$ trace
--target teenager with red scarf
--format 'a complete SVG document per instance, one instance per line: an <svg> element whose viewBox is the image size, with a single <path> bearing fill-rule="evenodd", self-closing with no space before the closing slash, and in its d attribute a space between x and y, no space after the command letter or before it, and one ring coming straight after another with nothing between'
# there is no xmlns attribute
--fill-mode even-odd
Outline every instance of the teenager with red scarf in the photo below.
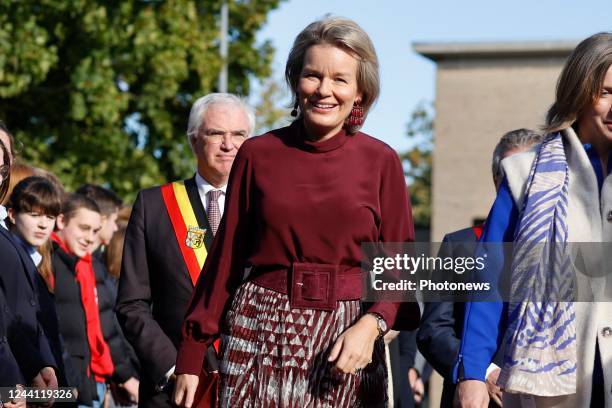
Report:
<svg viewBox="0 0 612 408"><path fill-rule="evenodd" d="M57 233L52 236L54 243L53 261L55 298L61 332L74 368L80 376L78 401L81 406L99 407L103 404L107 380L112 376L114 369L109 348L102 333L95 289L95 278L92 261L91 252L101 227L101 217L99 207L90 199L82 195L72 194L62 203L62 212L57 219Z"/></svg>

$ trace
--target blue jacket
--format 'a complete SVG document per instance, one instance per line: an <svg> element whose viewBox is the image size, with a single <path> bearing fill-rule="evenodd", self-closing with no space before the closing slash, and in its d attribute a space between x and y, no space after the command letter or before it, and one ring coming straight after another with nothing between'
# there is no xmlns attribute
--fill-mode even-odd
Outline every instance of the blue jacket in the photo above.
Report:
<svg viewBox="0 0 612 408"><path fill-rule="evenodd" d="M484 381L487 368L498 350L503 338L506 326L505 321L507 303L499 302L466 302L464 321L464 329L461 342L461 349L454 367L453 377L455 381L462 379L474 379ZM480 242L513 242L519 215L519 211L509 189L507 182L504 179L487 219ZM604 181L604 173L598 156L594 148L588 143L584 147L596 175L600 192ZM500 261L492 266L487 264L486 274L488 281L494 285L501 277L504 260L503 253L494 257ZM612 168L612 161L608 160L607 174Z"/></svg>

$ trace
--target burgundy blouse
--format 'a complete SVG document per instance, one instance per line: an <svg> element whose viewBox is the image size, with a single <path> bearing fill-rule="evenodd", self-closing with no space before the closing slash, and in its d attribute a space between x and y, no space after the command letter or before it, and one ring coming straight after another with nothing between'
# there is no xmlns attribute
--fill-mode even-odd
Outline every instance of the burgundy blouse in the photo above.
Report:
<svg viewBox="0 0 612 408"><path fill-rule="evenodd" d="M224 217L205 264L186 315L176 367L176 373L200 374L207 346L218 336L225 308L244 278L245 265L266 268L290 268L293 262L319 263L358 267L361 263L361 242L411 242L414 238L412 215L402 167L396 152L384 143L361 132L351 135L342 130L330 139L320 142L307 141L301 124L295 122L291 126L249 139L241 147L233 164L227 191ZM408 319L412 325L419 316L398 316L399 303L377 302L367 311L379 313L390 327Z"/></svg>

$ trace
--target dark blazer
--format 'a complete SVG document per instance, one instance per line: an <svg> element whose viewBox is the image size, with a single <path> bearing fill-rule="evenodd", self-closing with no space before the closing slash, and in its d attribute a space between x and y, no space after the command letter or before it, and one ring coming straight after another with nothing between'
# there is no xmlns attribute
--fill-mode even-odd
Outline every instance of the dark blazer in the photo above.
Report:
<svg viewBox="0 0 612 408"><path fill-rule="evenodd" d="M47 336L54 357L57 364L57 368L56 373L59 386L64 387L76 387L78 384L78 377L72 366L69 355L60 332L59 326L59 322L56 310L54 294L50 292L42 276L38 275L36 280L40 304L39 319Z"/></svg>
<svg viewBox="0 0 612 408"><path fill-rule="evenodd" d="M390 362L391 366L393 389L393 406L400 408L415 408L414 396L408 380L408 372L410 368L414 366L417 348L416 341L416 331L400 331L399 335L389 344Z"/></svg>
<svg viewBox="0 0 612 408"><path fill-rule="evenodd" d="M38 319L39 305L36 284L38 273L34 264L24 249L13 241L9 231L0 227L0 276L0 288L4 293L9 310L13 318L7 322L7 333L8 341L26 382L29 383L43 367L57 367L49 342Z"/></svg>
<svg viewBox="0 0 612 408"><path fill-rule="evenodd" d="M455 385L453 381L453 368L459 353L463 328L465 307L463 303L443 302L431 302L426 304L417 336L418 347L422 354L433 367L444 379L443 392L441 402L441 407L452 407L455 390ZM438 257L460 257L473 256L477 237L472 228L466 228L446 235L443 240L443 244L440 249Z"/></svg>
<svg viewBox="0 0 612 408"><path fill-rule="evenodd" d="M170 400L171 386L161 393L155 392L155 386L161 382L165 375L176 364L177 350L181 334L181 327L194 287L174 232L173 227L164 203L160 186L140 191L133 208L126 232L116 311L124 333L136 352L142 369L139 397L139 406L171 406ZM185 181L189 197L201 227L210 230L195 182L195 177ZM212 234L206 233L205 238L206 247L210 247Z"/></svg>
<svg viewBox="0 0 612 408"><path fill-rule="evenodd" d="M12 316L5 299L3 291L0 289L0 386L13 386L17 384L23 384L24 380L16 360L11 350L7 335L7 321L12 321Z"/></svg>

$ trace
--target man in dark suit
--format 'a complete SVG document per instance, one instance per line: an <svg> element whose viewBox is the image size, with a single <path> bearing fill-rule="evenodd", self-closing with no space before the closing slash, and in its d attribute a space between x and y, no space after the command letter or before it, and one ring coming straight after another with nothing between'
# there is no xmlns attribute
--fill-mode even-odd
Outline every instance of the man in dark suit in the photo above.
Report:
<svg viewBox="0 0 612 408"><path fill-rule="evenodd" d="M37 271L29 256L13 239L3 223L0 227L0 263L2 267L0 271L0 289L3 293L0 303L3 308L3 322L0 322L0 332L5 330L6 334L2 334L0 338L0 348L4 348L3 358L7 359L7 376L14 376L12 367L16 361L19 366L21 378L30 386L45 389L56 389L58 385L55 370L56 364L47 338L38 319ZM4 124L0 123L0 139L5 147L2 153L3 157L2 183L7 182L8 175L7 171L13 161L12 154L12 138ZM10 352L6 348L7 342L10 347Z"/></svg>
<svg viewBox="0 0 612 408"><path fill-rule="evenodd" d="M116 311L125 334L136 351L142 367L142 372L139 395L139 405L155 407L171 406L171 397L173 389L173 375L183 318L205 258L223 212L225 190L232 163L238 149L254 128L254 115L252 109L236 96L228 94L210 94L195 102L190 113L187 136L197 161L197 171L193 178L141 191L136 199L126 233Z"/></svg>
<svg viewBox="0 0 612 408"><path fill-rule="evenodd" d="M456 387L453 383L453 370L460 349L464 320L464 304L449 302L431 302L426 304L417 336L418 347L427 360L444 379L441 407L452 407ZM493 180L497 190L503 179L503 175L501 171L501 160L513 154L519 153L528 149L541 141L541 135L527 129L519 129L507 133L503 136L494 150L492 166ZM482 225L460 230L447 234L443 240L438 257L472 257L482 230ZM487 371L487 386L491 400L490 406L501 406L501 390L497 387L496 382L499 375L502 355L498 355Z"/></svg>
<svg viewBox="0 0 612 408"><path fill-rule="evenodd" d="M441 407L452 407L455 389L452 379L453 367L460 349L460 339L463 328L464 314L464 307L462 303L444 302L432 302L426 304L417 336L418 347L427 360L444 379L443 391L441 401ZM446 235L443 240L438 257L469 257L473 256L475 245L479 238L482 227L475 227L462 229ZM498 373L498 367L490 367L496 373L489 373L488 381L494 383Z"/></svg>

